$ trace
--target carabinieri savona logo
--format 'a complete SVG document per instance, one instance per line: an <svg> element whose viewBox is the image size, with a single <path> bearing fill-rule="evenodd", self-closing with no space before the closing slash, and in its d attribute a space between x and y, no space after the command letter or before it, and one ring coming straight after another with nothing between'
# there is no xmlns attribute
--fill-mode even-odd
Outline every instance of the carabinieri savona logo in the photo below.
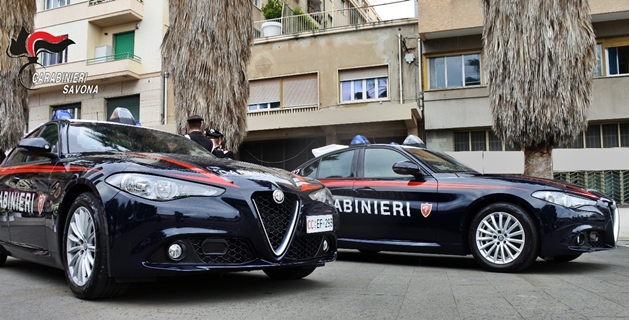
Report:
<svg viewBox="0 0 629 320"><path fill-rule="evenodd" d="M11 39L11 43L7 50L7 55L12 58L27 57L29 62L21 66L18 76L21 85L28 90L36 90L25 84L22 74L26 67L32 64L36 64L46 68L39 61L38 55L42 52L55 53L61 53L70 45L76 43L65 35L60 36L56 36L44 31L36 31L30 35L23 26L17 39ZM70 83L85 83L88 75L87 72L35 72L31 80L33 85L52 83L67 83L63 89L63 94L89 94L98 93L98 85L70 85Z"/></svg>

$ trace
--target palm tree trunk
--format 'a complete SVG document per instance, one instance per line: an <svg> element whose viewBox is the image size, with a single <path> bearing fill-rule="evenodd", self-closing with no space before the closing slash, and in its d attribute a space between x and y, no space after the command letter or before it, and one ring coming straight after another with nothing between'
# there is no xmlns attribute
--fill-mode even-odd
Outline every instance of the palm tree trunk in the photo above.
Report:
<svg viewBox="0 0 629 320"><path fill-rule="evenodd" d="M0 55L0 138L0 152L13 148L24 135L25 127L25 117L28 112L28 90L21 85L18 76L21 66L27 63L27 58L12 58L3 51ZM5 0L0 7L0 42L4 48L8 48L12 38L16 40L23 26L29 32L34 32L34 17L37 9L35 0ZM23 79L31 79L34 68L31 64L22 73Z"/></svg>
<svg viewBox="0 0 629 320"><path fill-rule="evenodd" d="M532 176L550 179L553 179L552 166L552 147L528 147L524 148L525 162L524 174Z"/></svg>
<svg viewBox="0 0 629 320"><path fill-rule="evenodd" d="M169 0L170 25L162 44L162 51L167 69L171 76L174 93L174 112L177 129L180 134L185 132L187 118L192 115L200 115L205 121L205 126L214 128L225 134L225 146L235 151L246 135L246 118L249 89L247 74L253 39L251 0Z"/></svg>

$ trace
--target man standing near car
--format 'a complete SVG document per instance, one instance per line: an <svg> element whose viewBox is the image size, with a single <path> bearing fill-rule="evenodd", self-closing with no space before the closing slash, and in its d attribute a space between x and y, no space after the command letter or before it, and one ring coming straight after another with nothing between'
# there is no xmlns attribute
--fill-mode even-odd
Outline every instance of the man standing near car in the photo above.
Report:
<svg viewBox="0 0 629 320"><path fill-rule="evenodd" d="M213 147L213 143L203 134L202 130L203 118L198 115L192 115L187 120L187 132L188 132L185 136L190 139L196 142L202 146L209 151L212 152Z"/></svg>
<svg viewBox="0 0 629 320"><path fill-rule="evenodd" d="M223 134L218 131L214 129L210 129L206 131L206 136L213 142L213 146L212 153L216 156L220 158L225 158L236 159L232 151L228 149L224 149L222 145Z"/></svg>

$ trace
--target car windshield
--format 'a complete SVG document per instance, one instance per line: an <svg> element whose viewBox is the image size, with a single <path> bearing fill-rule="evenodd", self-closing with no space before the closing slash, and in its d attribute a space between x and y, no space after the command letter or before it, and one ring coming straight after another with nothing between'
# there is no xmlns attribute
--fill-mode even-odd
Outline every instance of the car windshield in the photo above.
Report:
<svg viewBox="0 0 629 320"><path fill-rule="evenodd" d="M444 153L437 151L418 148L414 147L410 147L404 146L403 148L411 153L426 164L437 173L452 173L463 172L478 173L476 171L459 162L452 157Z"/></svg>
<svg viewBox="0 0 629 320"><path fill-rule="evenodd" d="M122 125L110 123L72 123L68 129L68 144L70 153L105 152L133 152L156 153L166 153L214 157L210 152L195 142L182 136L170 133L143 127Z"/></svg>

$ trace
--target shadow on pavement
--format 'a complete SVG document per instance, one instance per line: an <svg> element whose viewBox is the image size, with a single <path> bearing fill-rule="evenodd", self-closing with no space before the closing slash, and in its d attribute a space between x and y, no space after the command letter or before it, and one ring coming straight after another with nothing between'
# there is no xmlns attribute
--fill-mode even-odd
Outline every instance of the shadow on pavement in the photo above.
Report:
<svg viewBox="0 0 629 320"><path fill-rule="evenodd" d="M339 250L338 261L386 264L434 268L461 269L491 272L482 268L475 260L472 255L464 256L408 253L387 252L373 253L363 253L353 250ZM547 262L539 258L527 269L518 273L529 274L584 274L614 269L614 266L606 263L603 258L598 261L592 261L584 259L589 254L583 254L585 255L573 261L564 263Z"/></svg>

